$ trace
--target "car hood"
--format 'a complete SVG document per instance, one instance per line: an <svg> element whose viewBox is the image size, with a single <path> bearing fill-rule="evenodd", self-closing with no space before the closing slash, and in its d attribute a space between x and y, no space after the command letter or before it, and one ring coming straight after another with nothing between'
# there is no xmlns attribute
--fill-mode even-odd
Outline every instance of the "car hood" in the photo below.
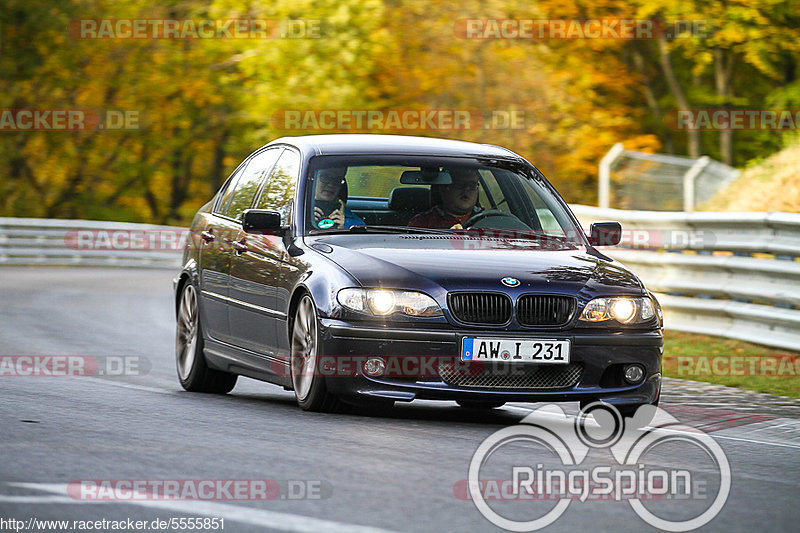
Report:
<svg viewBox="0 0 800 533"><path fill-rule="evenodd" d="M619 263L593 250L580 246L571 248L550 246L544 249L532 241L506 241L455 235L344 235L307 237L307 244L344 268L364 287L406 288L433 292L463 290L495 290L509 292L547 292L589 297L606 294L629 295L642 295L643 286L636 276ZM516 278L521 283L511 289L500 281L507 277Z"/></svg>

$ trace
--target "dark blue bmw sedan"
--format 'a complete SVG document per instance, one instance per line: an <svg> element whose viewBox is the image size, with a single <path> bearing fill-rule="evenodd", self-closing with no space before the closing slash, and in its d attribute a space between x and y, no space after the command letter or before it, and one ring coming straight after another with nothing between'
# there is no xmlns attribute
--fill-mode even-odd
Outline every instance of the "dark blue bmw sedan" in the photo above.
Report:
<svg viewBox="0 0 800 533"><path fill-rule="evenodd" d="M323 135L278 139L257 150L239 165L213 199L196 213L175 288L177 321L176 358L179 381L189 391L227 393L241 374L292 389L300 406L305 410L330 411L351 403L383 406L420 399L449 400L470 408L494 408L506 402L576 401L586 405L599 400L629 415L640 405L657 404L661 386L662 322L659 304L634 274L596 248L619 243L621 228L617 222L596 222L586 235L568 207L537 168L517 154L501 147L440 139L383 135Z"/></svg>

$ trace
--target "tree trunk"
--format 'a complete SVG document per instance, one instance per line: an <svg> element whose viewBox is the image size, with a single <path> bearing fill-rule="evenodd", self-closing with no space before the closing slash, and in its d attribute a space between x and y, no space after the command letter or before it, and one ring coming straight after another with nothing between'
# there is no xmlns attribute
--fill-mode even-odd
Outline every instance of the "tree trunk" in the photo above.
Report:
<svg viewBox="0 0 800 533"><path fill-rule="evenodd" d="M733 66L734 55L732 51L727 52L720 48L714 48L714 72L716 93L723 108L730 108L732 104L732 92L731 81ZM719 147L722 160L726 165L733 165L733 132L731 128L720 130Z"/></svg>
<svg viewBox="0 0 800 533"><path fill-rule="evenodd" d="M635 47L635 42L632 51L633 61L636 69L640 75L642 80L642 88L648 108L658 123L659 134L666 152L672 154L674 153L674 145L672 132L666 127L664 114L663 110L660 106L650 83L647 71L645 59L641 51Z"/></svg>
<svg viewBox="0 0 800 533"><path fill-rule="evenodd" d="M675 98L680 109L685 110L689 110L689 104L685 94L678 81L672 67L670 54L666 37L662 36L659 39L659 58L661 67L668 85L672 94ZM689 157L696 159L700 157L700 144L699 131L695 129L687 129Z"/></svg>

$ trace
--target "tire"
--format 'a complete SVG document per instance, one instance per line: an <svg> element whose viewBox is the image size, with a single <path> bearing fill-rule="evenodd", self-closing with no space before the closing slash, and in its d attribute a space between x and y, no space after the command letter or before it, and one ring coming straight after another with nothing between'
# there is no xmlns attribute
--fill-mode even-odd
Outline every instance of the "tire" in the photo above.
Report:
<svg viewBox="0 0 800 533"><path fill-rule="evenodd" d="M187 391L224 394L230 392L234 387L237 381L237 375L209 368L203 354L204 342L199 315L197 293L191 282L186 282L182 289L178 307L175 344L176 352L176 367L179 380L183 388Z"/></svg>
<svg viewBox="0 0 800 533"><path fill-rule="evenodd" d="M470 400L456 400L457 404L463 408L476 409L492 409L501 407L506 403L499 401L492 401Z"/></svg>
<svg viewBox="0 0 800 533"><path fill-rule="evenodd" d="M318 412L334 412L340 410L340 403L337 397L328 393L324 377L320 375L318 367L319 345L318 323L316 313L316 308L310 295L304 294L298 303L291 326L291 349L290 364L292 383L297 403L303 410Z"/></svg>

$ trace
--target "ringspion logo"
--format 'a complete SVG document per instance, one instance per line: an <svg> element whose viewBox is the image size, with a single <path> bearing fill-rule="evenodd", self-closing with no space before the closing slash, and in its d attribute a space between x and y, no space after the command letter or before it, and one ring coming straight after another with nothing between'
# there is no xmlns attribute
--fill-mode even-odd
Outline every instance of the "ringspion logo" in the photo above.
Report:
<svg viewBox="0 0 800 533"><path fill-rule="evenodd" d="M481 514L494 525L510 531L522 532L535 531L552 524L565 513L572 502L602 500L628 503L635 514L653 527L674 532L690 531L707 524L717 516L727 500L731 485L731 473L728 460L720 446L704 432L681 424L665 411L650 405L640 407L630 423L612 406L597 402L584 407L572 421L557 404L543 406L527 416L517 425L498 430L480 443L470 463L467 484L469 495ZM680 520L669 520L657 505L679 501L682 509ZM703 466L692 471L682 467L684 460L670 461L674 457L685 458L691 454L704 460ZM594 449L610 453L616 464L586 459ZM657 422L648 430L636 430L637 421L651 420L655 415ZM528 501L557 501L545 509ZM463 493L463 482L453 485L456 497ZM490 502L506 500L506 506L491 506ZM491 494L485 490L490 486L497 488Z"/></svg>

